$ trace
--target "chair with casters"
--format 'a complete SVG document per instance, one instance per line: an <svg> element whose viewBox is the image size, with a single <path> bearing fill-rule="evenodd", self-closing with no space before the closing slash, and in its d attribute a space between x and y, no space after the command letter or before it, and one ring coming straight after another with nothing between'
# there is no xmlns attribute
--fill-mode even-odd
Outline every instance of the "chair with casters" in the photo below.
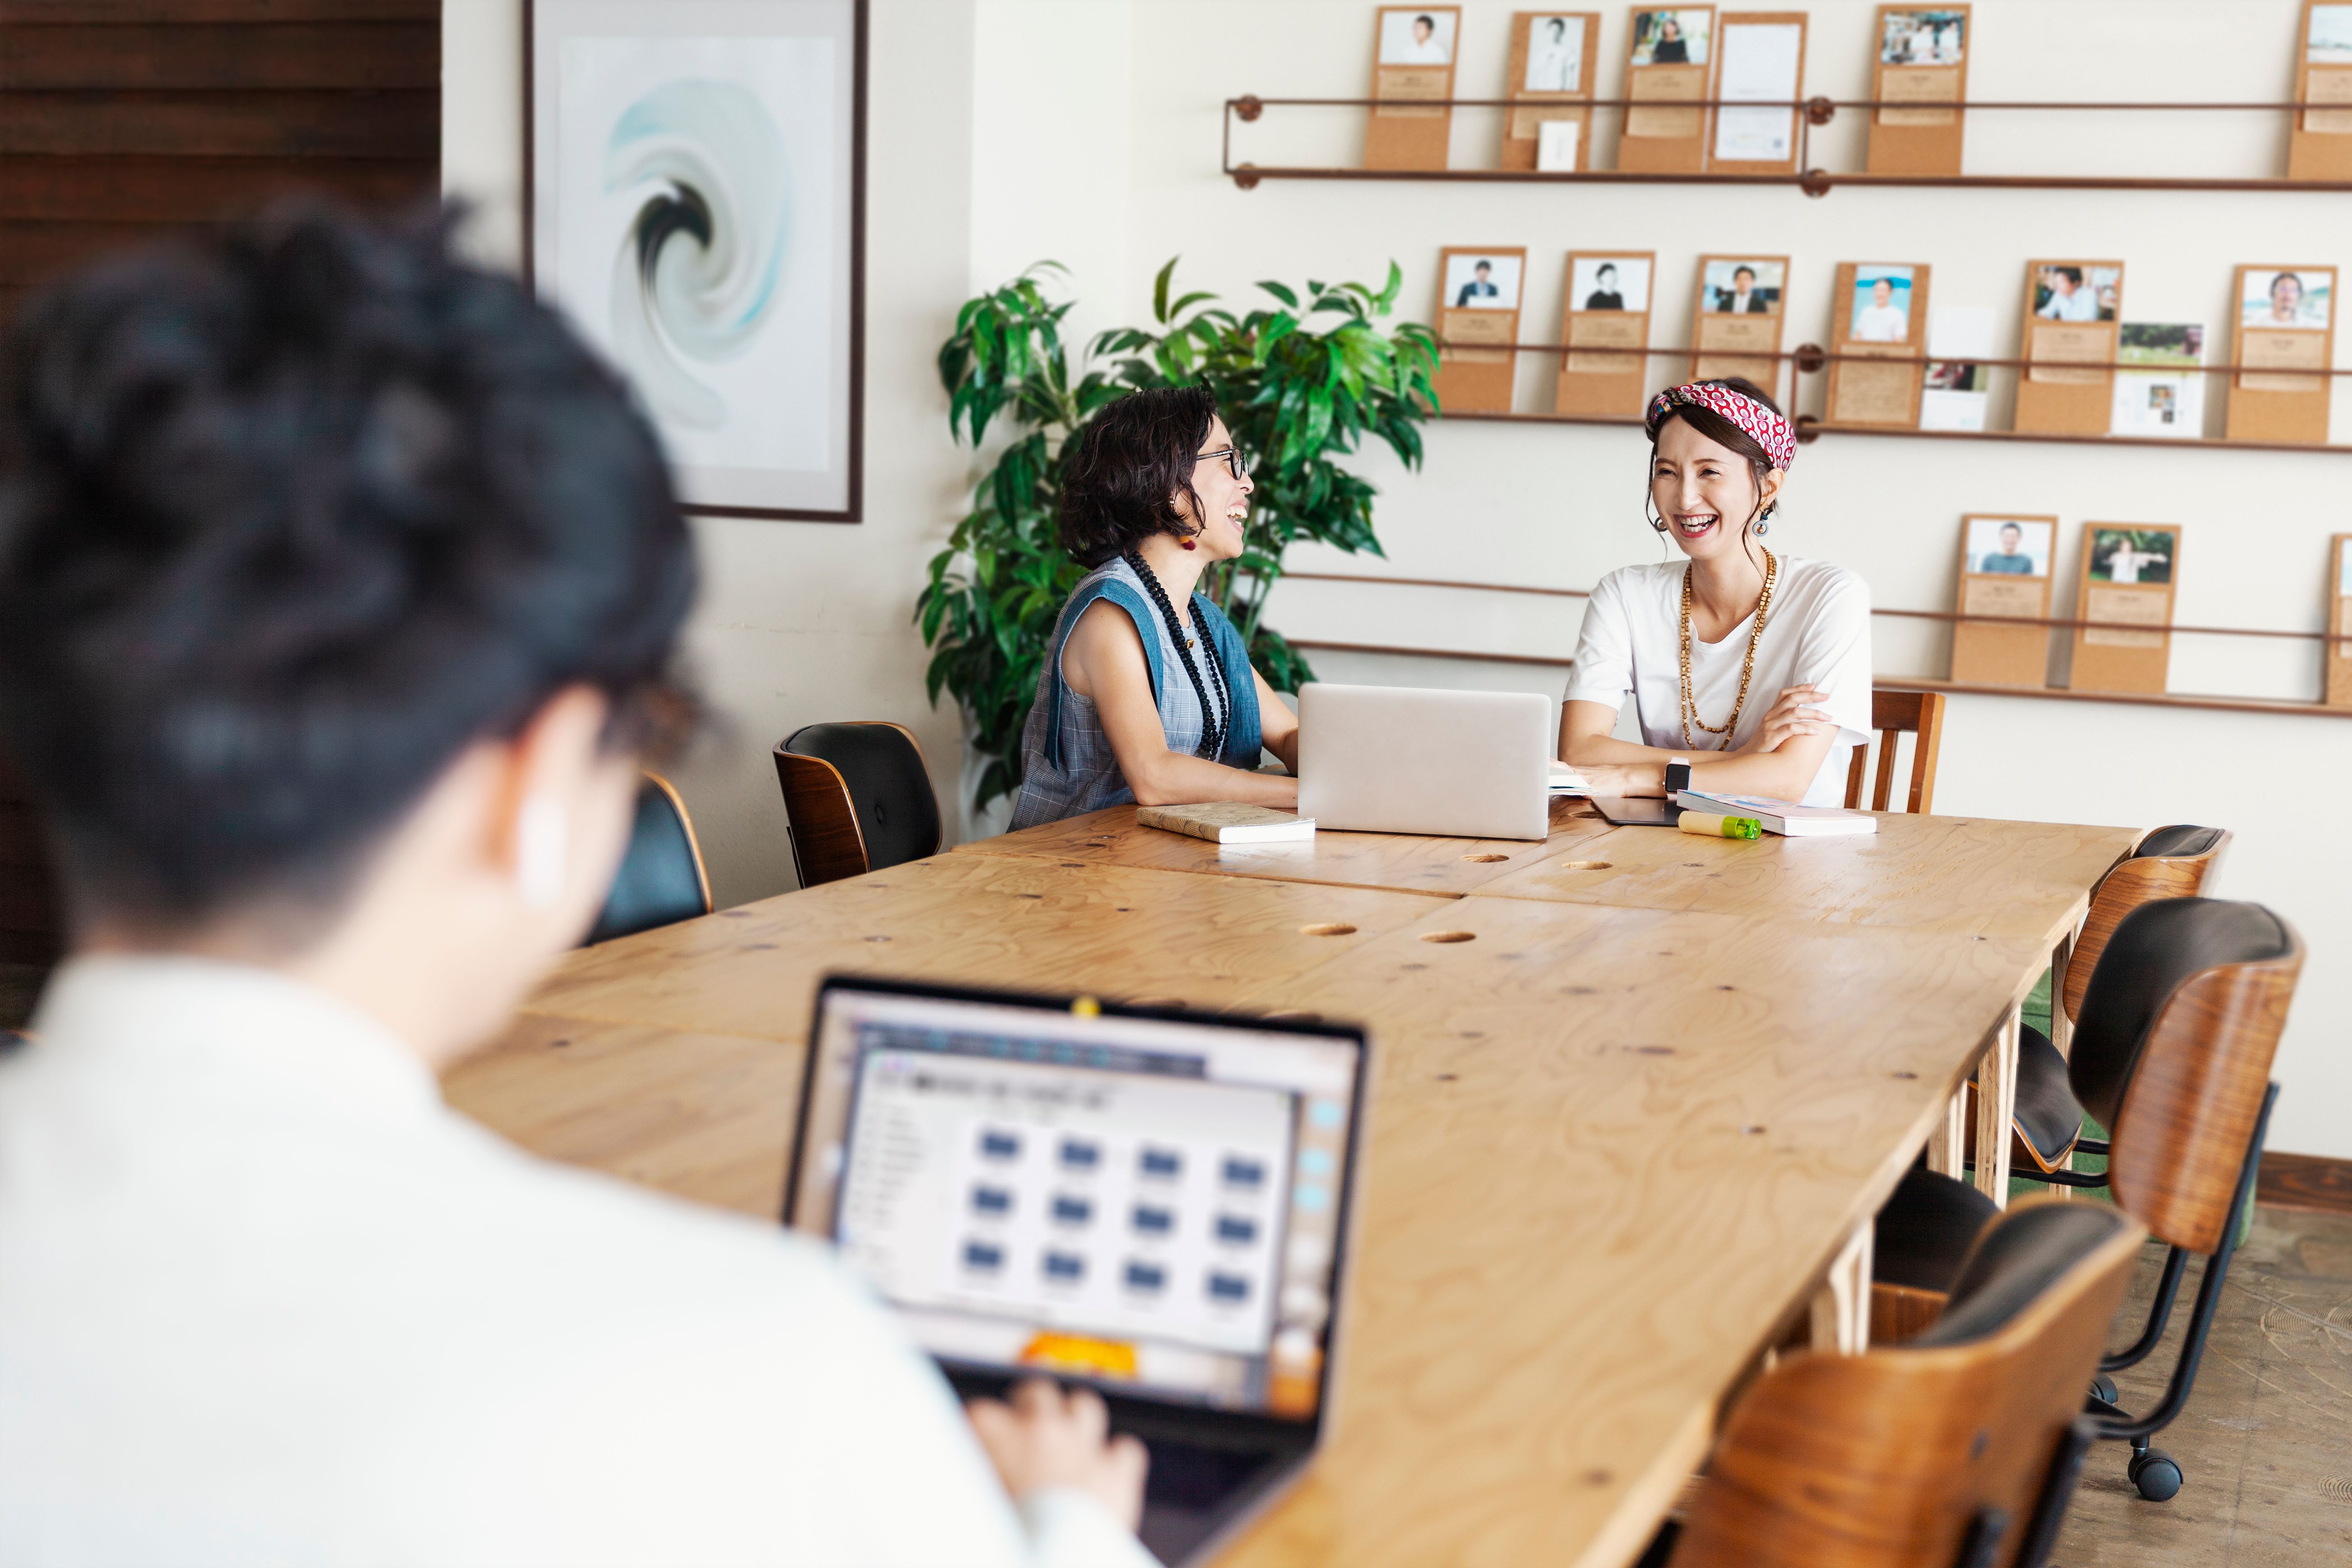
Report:
<svg viewBox="0 0 2352 1568"><path fill-rule="evenodd" d="M704 862L688 810L674 786L664 777L648 772L641 779L629 842L599 917L582 945L591 945L711 913L713 905Z"/></svg>
<svg viewBox="0 0 2352 1568"><path fill-rule="evenodd" d="M2134 910L2157 900L2199 897L2206 892L2232 836L2225 829L2174 824L2153 830L2099 881L2067 964L2063 988L2054 1002L2071 1025L2078 1019L2092 973L2119 922ZM2084 1182L2068 1179L2074 1155L2105 1156L2107 1142L2083 1137L2082 1108L2069 1084L2066 1058L2042 1031L2027 1026L2021 1026L2011 1139L2011 1169L2021 1175L2062 1185L2105 1186L2104 1179Z"/></svg>
<svg viewBox="0 0 2352 1568"><path fill-rule="evenodd" d="M2095 1424L2084 1415L2080 1389L2094 1370L2147 1231L2137 1220L2110 1207L2042 1199L2020 1205L1982 1233L1963 1260L1939 1319L1909 1342L1854 1355L1799 1352L1762 1376L1734 1408L1685 1521L1664 1531L1643 1560L1643 1568L2042 1568L2069 1503Z"/></svg>
<svg viewBox="0 0 2352 1568"><path fill-rule="evenodd" d="M2131 1443L2127 1472L2144 1498L2161 1501L2178 1493L2183 1477L2179 1462L2148 1443L2187 1404L2254 1185L2275 1088L2268 1075L2305 952L2293 927L2258 904L2187 898L2145 903L2114 925L2084 992L2066 1079L2077 1119L2086 1113L2111 1130L2105 1174L2052 1171L2044 1179L2068 1186L2108 1186L2116 1202L2169 1247L2147 1323L2130 1346L2102 1358L2093 1393L2099 1436ZM1874 1314L1882 1307L1879 1286L1913 1309L1950 1288L1952 1258L1997 1213L1990 1199L1953 1178L1915 1169L1877 1217L1874 1253ZM2195 1305L2164 1395L2145 1416L2119 1407L2110 1374L2144 1362L2163 1339L2191 1254L2205 1258Z"/></svg>
<svg viewBox="0 0 2352 1568"><path fill-rule="evenodd" d="M865 874L938 853L943 840L942 820L918 742L905 726L884 721L850 721L807 725L774 747L774 761L787 812L790 842L800 883L805 888Z"/></svg>
<svg viewBox="0 0 2352 1568"><path fill-rule="evenodd" d="M1900 737L1910 732L1914 738L1911 773L1905 803L1899 809L1916 815L1930 812L1938 753L1945 698L1941 693L1874 689L1872 727L1877 734L1878 760L1870 809L1882 812L1898 808L1890 806ZM1861 810L1868 744L1855 747L1852 752L1845 801L1846 810Z"/></svg>

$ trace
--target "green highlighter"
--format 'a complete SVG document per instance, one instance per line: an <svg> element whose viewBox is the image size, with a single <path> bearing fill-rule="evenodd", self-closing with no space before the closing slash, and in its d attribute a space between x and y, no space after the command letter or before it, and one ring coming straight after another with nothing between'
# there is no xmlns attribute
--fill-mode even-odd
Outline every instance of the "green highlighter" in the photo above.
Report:
<svg viewBox="0 0 2352 1568"><path fill-rule="evenodd" d="M1715 815L1685 810L1679 816L1678 826L1683 832L1700 836L1748 840L1758 839L1761 834L1760 823L1756 818Z"/></svg>

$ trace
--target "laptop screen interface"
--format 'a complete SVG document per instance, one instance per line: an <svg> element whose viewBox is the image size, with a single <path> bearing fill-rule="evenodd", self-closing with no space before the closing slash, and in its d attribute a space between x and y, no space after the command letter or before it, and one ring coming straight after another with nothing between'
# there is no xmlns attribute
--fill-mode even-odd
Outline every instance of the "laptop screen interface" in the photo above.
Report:
<svg viewBox="0 0 2352 1568"><path fill-rule="evenodd" d="M1223 1024L1103 1016L988 1002L835 987L827 991L792 1225L835 1237L844 1260L892 1304L919 1342L943 1362L984 1369L1040 1370L1176 1401L1289 1418L1312 1417L1319 1402L1360 1047L1354 1040Z"/></svg>

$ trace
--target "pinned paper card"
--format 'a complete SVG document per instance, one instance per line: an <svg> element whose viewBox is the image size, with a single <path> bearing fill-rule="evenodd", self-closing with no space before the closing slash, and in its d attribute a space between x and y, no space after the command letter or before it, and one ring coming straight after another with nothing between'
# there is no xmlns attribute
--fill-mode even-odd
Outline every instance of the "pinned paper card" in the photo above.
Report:
<svg viewBox="0 0 2352 1568"><path fill-rule="evenodd" d="M1536 169L1539 172L1573 173L1578 170L1581 124L1576 120L1544 121L1538 127Z"/></svg>
<svg viewBox="0 0 2352 1568"><path fill-rule="evenodd" d="M1596 85L1600 18L1596 12L1542 12L1516 13L1506 86L1512 110L1505 117L1500 168L1558 173L1580 172L1588 165L1590 137L1585 133ZM1567 126L1569 131L1547 135L1547 126Z"/></svg>
<svg viewBox="0 0 2352 1568"><path fill-rule="evenodd" d="M2040 688L2045 684L2049 638L2047 626L2014 624L2048 618L2057 519L2052 516L1970 514L1963 518L1958 614L1999 618L1986 621L1961 620L1955 624L1949 679L1958 683Z"/></svg>
<svg viewBox="0 0 2352 1568"><path fill-rule="evenodd" d="M2182 531L2178 525L2136 525L2094 522L2084 524L2075 619L2088 624L2074 631L2070 689L2079 690L2160 694L2167 687L2174 592L2179 572Z"/></svg>
<svg viewBox="0 0 2352 1568"><path fill-rule="evenodd" d="M2206 378L2201 370L2205 328L2200 323L2121 323L2117 360L2125 364L2149 368L2118 371L2115 380L2110 433L2126 437L2180 439L2203 438Z"/></svg>
<svg viewBox="0 0 2352 1568"><path fill-rule="evenodd" d="M1928 310L1927 363L1918 425L1922 430L1979 431L1986 429L1989 401L1986 368L1979 362L1994 354L1994 311L1990 306L1938 306Z"/></svg>
<svg viewBox="0 0 2352 1568"><path fill-rule="evenodd" d="M2333 296L2337 269L2331 266L2258 265L2236 268L2235 363L2242 368L2230 387L2226 430L2229 439L2325 444L2329 437L2332 377L2294 372L2326 372L2333 363Z"/></svg>
<svg viewBox="0 0 2352 1568"><path fill-rule="evenodd" d="M1716 97L1724 105L1717 110L1707 162L1710 169L1752 174L1793 173L1796 166L1799 110L1793 105L1801 99L1806 22L1803 13L1727 13L1719 18Z"/></svg>

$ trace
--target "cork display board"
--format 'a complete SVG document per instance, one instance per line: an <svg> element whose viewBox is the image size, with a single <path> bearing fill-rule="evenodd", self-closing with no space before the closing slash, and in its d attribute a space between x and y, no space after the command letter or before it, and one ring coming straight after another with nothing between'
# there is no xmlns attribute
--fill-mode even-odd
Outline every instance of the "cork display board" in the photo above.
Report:
<svg viewBox="0 0 2352 1568"><path fill-rule="evenodd" d="M1694 357L1689 378L1696 381L1740 375L1780 398L1780 353L1785 316L1789 258L1740 255L1708 255L1700 257L1693 312Z"/></svg>
<svg viewBox="0 0 2352 1568"><path fill-rule="evenodd" d="M1699 173L1705 166L1708 114L1703 104L1708 96L1715 49L1715 6L1637 6L1632 11L1624 97L1635 104L1625 110L1617 162L1620 171L1645 173Z"/></svg>
<svg viewBox="0 0 2352 1568"><path fill-rule="evenodd" d="M2038 620L2048 619L2058 521L2054 516L2003 513L1963 516L1956 615ZM1949 676L1954 682L2036 688L2046 685L2050 628L2041 625L2012 625L1965 620L1955 623Z"/></svg>
<svg viewBox="0 0 2352 1568"><path fill-rule="evenodd" d="M1706 166L1711 172L1753 174L1790 174L1798 172L1800 110L1793 106L1801 100L1808 17L1801 12L1724 13L1718 17L1711 97L1717 101L1708 136Z"/></svg>
<svg viewBox="0 0 2352 1568"><path fill-rule="evenodd" d="M2084 525L2075 620L2100 623L2074 630L2071 690L2161 694L2167 686L2175 586L2179 576L2182 530L2178 526L2088 522Z"/></svg>
<svg viewBox="0 0 2352 1568"><path fill-rule="evenodd" d="M2313 106L2295 113L2290 135L2287 177L2291 180L2330 182L2352 181L2352 8L2337 0L2305 0L2298 38L2295 101Z"/></svg>
<svg viewBox="0 0 2352 1568"><path fill-rule="evenodd" d="M1919 422L1931 268L1924 263L1843 263L1838 267L1832 301L1832 353L1865 358L1831 360L1828 369L1826 416L1829 424L1916 429Z"/></svg>
<svg viewBox="0 0 2352 1568"><path fill-rule="evenodd" d="M1562 342L1570 346L1560 360L1555 386L1554 411L1561 415L1639 416L1643 411L1648 378L1648 347L1655 280L1655 252L1577 250L1568 254L1564 289Z"/></svg>
<svg viewBox="0 0 2352 1568"><path fill-rule="evenodd" d="M1910 107L1965 103L1969 53L1973 41L1969 5L1885 5L1878 7L1874 35L1873 100L1900 105L1873 110L1865 163L1866 172L1876 174L1956 175L1963 172L1963 112L1957 107Z"/></svg>
<svg viewBox="0 0 2352 1568"><path fill-rule="evenodd" d="M2326 582L2326 630L2332 639L2325 644L2325 676L2321 701L2332 707L2352 707L2352 534L2338 533L2332 537L2328 571Z"/></svg>
<svg viewBox="0 0 2352 1568"><path fill-rule="evenodd" d="M1508 413L1512 410L1521 302L1526 268L1524 247L1454 247L1442 250L1436 319L1443 346L1434 385L1442 410L1448 413Z"/></svg>
<svg viewBox="0 0 2352 1568"><path fill-rule="evenodd" d="M1505 117L1499 167L1506 171L1589 172L1593 114L1589 102L1596 94L1600 21L1598 12L1542 11L1515 13L1505 95L1514 106ZM1539 153L1549 147L1554 155L1539 163Z"/></svg>
<svg viewBox="0 0 2352 1568"><path fill-rule="evenodd" d="M1379 6L1376 16L1375 59L1370 97L1377 101L1369 112L1362 165L1367 170L1442 171L1447 166L1456 58L1462 11L1458 5Z"/></svg>
<svg viewBox="0 0 2352 1568"><path fill-rule="evenodd" d="M2235 302L2232 363L2240 368L2231 377L2225 431L2228 439L2324 444L2328 440L2332 376L2289 372L2326 372L2333 363L2333 300L2337 270L2332 267L2242 266L2235 269L2232 299Z"/></svg>
<svg viewBox="0 0 2352 1568"><path fill-rule="evenodd" d="M2123 277L2121 261L2035 260L2028 265L2020 358L2030 362L2019 379L2013 427L2020 432L2099 436L2110 430Z"/></svg>

